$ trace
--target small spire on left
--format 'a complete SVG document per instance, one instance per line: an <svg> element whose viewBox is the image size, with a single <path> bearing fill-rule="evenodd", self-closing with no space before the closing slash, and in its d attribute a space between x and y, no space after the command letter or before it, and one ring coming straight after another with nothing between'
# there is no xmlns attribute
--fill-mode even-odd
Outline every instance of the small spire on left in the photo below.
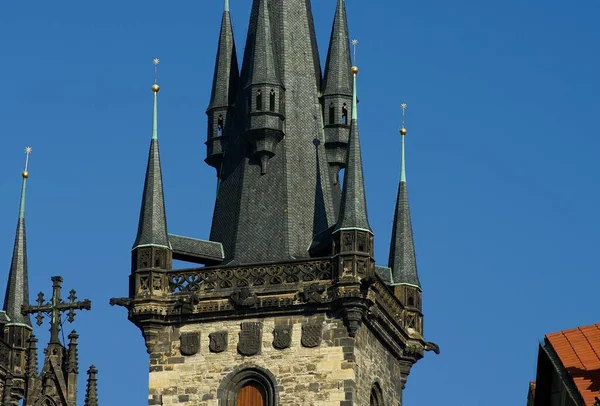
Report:
<svg viewBox="0 0 600 406"><path fill-rule="evenodd" d="M155 93L159 93L157 92L161 89L160 88L157 83L158 77L158 66L160 62L161 61L157 58L155 58L153 59L154 69L154 84L152 87L152 91Z"/></svg>

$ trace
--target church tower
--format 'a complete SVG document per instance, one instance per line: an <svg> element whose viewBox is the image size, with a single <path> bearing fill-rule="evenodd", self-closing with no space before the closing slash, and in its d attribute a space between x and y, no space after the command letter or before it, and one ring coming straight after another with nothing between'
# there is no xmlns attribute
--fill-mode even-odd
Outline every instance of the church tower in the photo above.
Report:
<svg viewBox="0 0 600 406"><path fill-rule="evenodd" d="M158 142L158 84L153 84L153 126L137 235L133 246L129 298L111 298L111 304L127 308L129 320L141 329L149 356L149 405L271 406L276 405L402 405L402 391L412 366L429 350L439 352L438 346L423 339L421 288L417 274L404 168L404 124L402 128L402 169L388 266L377 266L374 254L374 232L369 223L358 120L357 95L358 67L352 66L345 1L337 2L324 76L321 69L310 0L253 0L242 67L238 70L229 3L225 0L209 107L206 163L216 169L218 187L209 241L168 233ZM190 269L173 269L172 259L199 264ZM345 170L341 186L338 172Z"/></svg>

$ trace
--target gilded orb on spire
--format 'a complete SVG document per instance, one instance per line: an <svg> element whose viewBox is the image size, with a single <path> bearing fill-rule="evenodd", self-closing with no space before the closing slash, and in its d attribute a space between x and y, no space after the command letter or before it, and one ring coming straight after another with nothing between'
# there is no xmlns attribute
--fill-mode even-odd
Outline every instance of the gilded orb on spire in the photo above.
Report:
<svg viewBox="0 0 600 406"><path fill-rule="evenodd" d="M403 136L407 135L407 130L405 127L405 111L407 107L407 105L406 103L402 103L401 105L402 111L402 125L400 131L399 131L402 137Z"/></svg>
<svg viewBox="0 0 600 406"><path fill-rule="evenodd" d="M154 58L153 60L154 68L154 82L155 82L152 87L152 92L156 94L157 93L159 92L160 88L158 84L157 85L158 67L160 61L158 58Z"/></svg>
<svg viewBox="0 0 600 406"><path fill-rule="evenodd" d="M359 69L356 64L356 50L358 43L359 43L357 39L353 39L355 40L352 40L353 52L353 65L351 68L351 73L354 75L358 74L359 70Z"/></svg>
<svg viewBox="0 0 600 406"><path fill-rule="evenodd" d="M28 170L29 156L32 151L32 148L29 146L25 148L26 158L25 167L22 173L22 177L26 180L29 176Z"/></svg>

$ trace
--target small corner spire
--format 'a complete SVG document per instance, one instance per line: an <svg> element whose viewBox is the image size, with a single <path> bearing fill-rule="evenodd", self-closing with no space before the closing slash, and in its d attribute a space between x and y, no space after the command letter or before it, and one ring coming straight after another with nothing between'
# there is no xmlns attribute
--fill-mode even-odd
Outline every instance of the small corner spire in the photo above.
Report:
<svg viewBox="0 0 600 406"><path fill-rule="evenodd" d="M388 266L392 269L392 277L395 284L403 285L411 285L421 289L417 268L414 242L406 179L405 154L405 138L407 134L407 130L405 124L405 119L407 103L401 104L402 112L402 125L399 132L401 137L401 169L399 186L394 218L390 251L389 262Z"/></svg>
<svg viewBox="0 0 600 406"><path fill-rule="evenodd" d="M28 284L27 258L26 239L25 216L26 187L29 174L29 160L32 148L28 146L25 149L26 156L24 169L21 174L22 182L18 220L12 259L3 309L10 319L9 325L24 325L31 328L30 318L21 313L22 306L28 304L29 299Z"/></svg>
<svg viewBox="0 0 600 406"><path fill-rule="evenodd" d="M164 200L162 174L160 162L160 157L158 143L158 133L157 118L158 114L157 101L157 96L160 88L157 82L159 59L154 57L153 61L154 69L154 83L151 88L154 97L153 108L152 141L151 141L147 167L137 236L134 244L134 248L144 245L162 246L168 248L170 247L168 240Z"/></svg>
<svg viewBox="0 0 600 406"><path fill-rule="evenodd" d="M86 392L84 403L84 406L98 406L97 381L97 376L98 371L94 365L91 365L87 372L88 376Z"/></svg>
<svg viewBox="0 0 600 406"><path fill-rule="evenodd" d="M338 223L335 228L335 231L346 229L360 229L372 233L369 223L367 213L366 199L362 161L362 157L359 136L357 106L357 76L359 69L355 64L351 69L354 81L352 117L347 156L346 163L346 169L342 191ZM355 46L359 43L355 39L352 44Z"/></svg>
<svg viewBox="0 0 600 406"><path fill-rule="evenodd" d="M337 0L337 4L330 39L329 47L326 61L323 88L324 95L351 96L351 84L350 69L352 64L346 12L344 0Z"/></svg>

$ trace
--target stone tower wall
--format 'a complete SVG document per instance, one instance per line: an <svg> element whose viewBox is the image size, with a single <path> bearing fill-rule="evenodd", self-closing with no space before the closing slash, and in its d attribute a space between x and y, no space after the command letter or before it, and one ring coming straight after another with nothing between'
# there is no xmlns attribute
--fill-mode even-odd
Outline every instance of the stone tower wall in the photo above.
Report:
<svg viewBox="0 0 600 406"><path fill-rule="evenodd" d="M173 405L216 406L221 404L228 380L238 372L248 368L256 368L264 372L274 381L277 405L294 406L367 406L374 375L384 390L386 404L399 405L399 389L400 375L395 363L374 336L364 326L356 340L348 337L347 330L342 321L322 314L314 316L291 316L191 324L178 328L167 327L157 338L158 345L151 347L150 366L150 405ZM242 323L257 322L262 324L261 348L257 355L243 356L238 352L239 335ZM306 348L302 342L302 325L320 323L323 327L321 344L313 348ZM181 353L181 337L191 333L200 333L200 348L196 354L186 356ZM291 342L289 348L276 349L273 343L275 327L292 326ZM227 331L227 349L216 354L210 347L210 334Z"/></svg>

